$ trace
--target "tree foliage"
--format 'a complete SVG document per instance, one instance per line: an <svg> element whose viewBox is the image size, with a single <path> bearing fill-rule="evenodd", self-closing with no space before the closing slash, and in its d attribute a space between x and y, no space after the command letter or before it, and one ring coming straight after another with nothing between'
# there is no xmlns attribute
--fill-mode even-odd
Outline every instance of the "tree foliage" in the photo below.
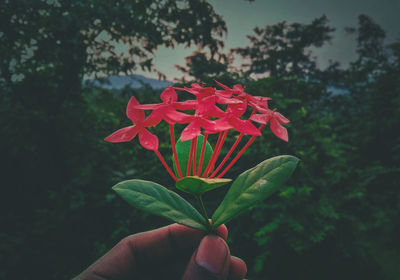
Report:
<svg viewBox="0 0 400 280"><path fill-rule="evenodd" d="M214 56L209 57L206 52L196 51L191 55L186 58L186 67L178 65L175 66L176 68L185 74L190 76L191 79L203 81L211 79L222 75L227 72L229 64L232 62L232 59L227 55L220 53Z"/></svg>
<svg viewBox="0 0 400 280"><path fill-rule="evenodd" d="M142 1L118 0L113 2L96 0L84 1L59 1L55 0L45 1L19 1L5 1L0 10L2 26L7 26L0 37L2 53L8 53L1 65L1 75L9 84L12 80L12 76L17 73L26 76L43 72L51 72L68 70L75 75L123 72L135 71L139 67L146 70L153 70L153 53L159 46L172 47L177 44L183 44L187 46L194 44L204 48L208 47L213 52L223 45L222 41L215 38L222 36L226 31L226 26L220 15L216 14L211 5L204 1L176 1L170 0ZM118 49L117 44L124 44L125 50ZM13 80L23 78L14 76ZM201 24L202 28L195 28Z"/></svg>
<svg viewBox="0 0 400 280"><path fill-rule="evenodd" d="M129 146L112 147L105 145L102 140L123 118L114 113L124 107L132 91L110 92L100 89L82 88L83 77L133 71L139 67L145 70L153 70L153 53L156 47L195 44L214 52L223 42L217 38L226 32L225 23L208 2L199 0L171 1L137 1L127 0L107 1L91 0L87 1L27 0L3 1L0 5L0 109L2 116L0 122L2 141L0 148L2 164L2 187L5 192L1 197L1 223L4 230L0 234L2 241L0 248L2 256L8 256L2 264L0 278L11 279L43 278L60 279L69 279L88 264L88 260L113 243L112 235L119 237L122 232L128 234L125 225L133 220L137 231L146 229L144 219L137 219L123 217L116 219L120 214L129 211L109 193L109 188L123 177L139 174L144 180L157 172L155 159L136 150L124 151ZM144 100L150 101L153 90L148 88ZM154 167L139 165L138 158ZM20 269L22 259L30 260ZM159 175L160 183L166 179ZM104 221L116 221L108 224Z"/></svg>
<svg viewBox="0 0 400 280"><path fill-rule="evenodd" d="M316 70L316 66L315 62L311 57L310 47L321 47L331 39L331 34L335 29L328 25L328 20L326 16L315 19L309 24L294 23L289 24L284 21L273 25L269 25L264 28L254 27L254 35L247 35L252 45L242 48L232 50L244 58L248 58L251 62L250 64L244 64L243 66L248 68L250 73L267 73L272 76L277 77L281 77L287 75L302 75Z"/></svg>

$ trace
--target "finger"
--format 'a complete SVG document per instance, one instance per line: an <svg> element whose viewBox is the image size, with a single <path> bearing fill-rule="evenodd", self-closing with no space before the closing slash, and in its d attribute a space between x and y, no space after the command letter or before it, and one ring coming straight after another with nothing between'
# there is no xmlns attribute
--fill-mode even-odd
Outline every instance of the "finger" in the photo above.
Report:
<svg viewBox="0 0 400 280"><path fill-rule="evenodd" d="M158 261L165 261L166 258L186 252L192 253L198 246L203 237L206 235L206 232L190 228L177 224L174 224L155 230L147 232L136 234L127 238L128 246L134 250L136 259L140 260L141 264L150 262L153 264ZM216 234L226 239L228 233L225 225L222 225L216 229Z"/></svg>
<svg viewBox="0 0 400 280"><path fill-rule="evenodd" d="M81 274L81 279L92 279L89 275L100 275L105 278L131 277L139 274L148 267L162 263L176 255L179 254L188 260L195 249L206 234L205 232L177 224L173 224L162 228L150 231L129 236L122 240L106 254ZM227 234L227 230L225 226L221 226L215 231L226 239Z"/></svg>
<svg viewBox="0 0 400 280"><path fill-rule="evenodd" d="M229 248L225 242L221 237L213 235L209 235L203 238L198 248L192 256L182 279L187 279L196 280L207 279L214 280L227 279L229 273L230 261L231 257L230 256Z"/></svg>
<svg viewBox="0 0 400 280"><path fill-rule="evenodd" d="M244 261L239 258L232 256L231 255L231 259L229 273L228 279L231 280L243 280L247 273L247 267Z"/></svg>
<svg viewBox="0 0 400 280"><path fill-rule="evenodd" d="M215 229L215 233L221 237L225 240L226 240L228 236L228 232L227 227L223 224L221 225L217 228ZM212 227L212 221L213 220L209 219L209 222Z"/></svg>
<svg viewBox="0 0 400 280"><path fill-rule="evenodd" d="M228 235L228 231L227 227L223 224L219 226L216 230L217 235L218 235L225 240L227 239Z"/></svg>

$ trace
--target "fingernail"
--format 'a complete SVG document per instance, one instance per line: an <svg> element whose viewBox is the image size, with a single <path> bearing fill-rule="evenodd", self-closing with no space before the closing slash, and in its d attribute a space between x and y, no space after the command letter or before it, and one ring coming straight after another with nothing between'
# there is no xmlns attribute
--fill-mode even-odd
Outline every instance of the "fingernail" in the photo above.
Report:
<svg viewBox="0 0 400 280"><path fill-rule="evenodd" d="M233 258L245 264L245 262L240 258L235 256L231 256L231 258Z"/></svg>
<svg viewBox="0 0 400 280"><path fill-rule="evenodd" d="M195 261L198 265L211 272L215 274L222 273L224 270L224 265L226 261L228 253L228 249L226 244L223 239L217 236L210 235L203 238L199 246L196 256Z"/></svg>

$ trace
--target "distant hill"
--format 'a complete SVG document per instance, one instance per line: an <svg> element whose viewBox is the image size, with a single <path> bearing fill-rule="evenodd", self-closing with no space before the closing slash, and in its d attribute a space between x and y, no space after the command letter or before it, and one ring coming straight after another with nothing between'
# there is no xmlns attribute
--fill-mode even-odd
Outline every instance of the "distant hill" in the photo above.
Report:
<svg viewBox="0 0 400 280"><path fill-rule="evenodd" d="M171 81L163 80L159 80L145 77L141 75L114 75L99 79L85 80L84 85L88 87L94 86L112 90L119 90L125 87L136 89L141 88L147 85L155 89L165 88L173 84Z"/></svg>

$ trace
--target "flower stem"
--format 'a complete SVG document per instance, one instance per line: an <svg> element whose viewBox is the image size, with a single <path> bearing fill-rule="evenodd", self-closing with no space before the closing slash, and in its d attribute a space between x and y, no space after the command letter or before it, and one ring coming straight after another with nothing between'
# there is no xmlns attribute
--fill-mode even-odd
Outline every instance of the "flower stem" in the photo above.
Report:
<svg viewBox="0 0 400 280"><path fill-rule="evenodd" d="M218 172L226 162L229 158L230 156L237 146L242 138L244 134L245 133L240 133L240 134L231 148L222 161L212 174L210 177L211 178L213 178Z"/></svg>
<svg viewBox="0 0 400 280"><path fill-rule="evenodd" d="M216 153L217 149L222 138L222 134L220 131L219 136L217 142L214 148L213 153L204 172L202 176L202 177L206 177L207 173L208 175L208 170L210 169L211 165Z"/></svg>
<svg viewBox="0 0 400 280"><path fill-rule="evenodd" d="M206 209L203 202L202 197L201 195L195 195L195 196L197 199L201 207L203 216L206 220L207 221L208 229L211 230L211 226L209 222L209 220Z"/></svg>
<svg viewBox="0 0 400 280"><path fill-rule="evenodd" d="M193 176L196 176L196 166L197 162L196 164L197 158L196 160L197 149L197 145L198 135L196 138L192 139L192 144L191 144L193 147Z"/></svg>
<svg viewBox="0 0 400 280"><path fill-rule="evenodd" d="M219 144L218 148L216 152L216 154L212 162L212 164L206 175L207 177L209 172L210 174L214 168L215 164L217 160L221 150L226 138L228 131L229 130L225 131L222 135L222 138Z"/></svg>
<svg viewBox="0 0 400 280"><path fill-rule="evenodd" d="M204 135L202 147L200 158L197 174L197 176L200 176L201 174L201 172L203 161L205 150L206 145L207 141L208 134L206 132Z"/></svg>
<svg viewBox="0 0 400 280"><path fill-rule="evenodd" d="M193 139L191 142L190 148L189 157L187 165L186 176L189 176L190 174L191 165L192 161L193 145Z"/></svg>
<svg viewBox="0 0 400 280"><path fill-rule="evenodd" d="M175 165L177 169L179 177L181 178L183 177L182 174L181 169L180 167L178 158L176 148L175 137L174 130L174 126L170 124L169 126L171 142L173 153L174 159L175 161Z"/></svg>
<svg viewBox="0 0 400 280"><path fill-rule="evenodd" d="M255 139L258 136L252 136L242 149L239 152L236 156L231 162L216 178L221 178L236 162L246 150L251 144ZM260 130L262 130L265 126L266 125L261 125L259 129Z"/></svg>
<svg viewBox="0 0 400 280"><path fill-rule="evenodd" d="M175 181L178 181L177 177L174 174L171 170L166 163L164 159L158 150L154 150L154 151L164 166L167 171Z"/></svg>

